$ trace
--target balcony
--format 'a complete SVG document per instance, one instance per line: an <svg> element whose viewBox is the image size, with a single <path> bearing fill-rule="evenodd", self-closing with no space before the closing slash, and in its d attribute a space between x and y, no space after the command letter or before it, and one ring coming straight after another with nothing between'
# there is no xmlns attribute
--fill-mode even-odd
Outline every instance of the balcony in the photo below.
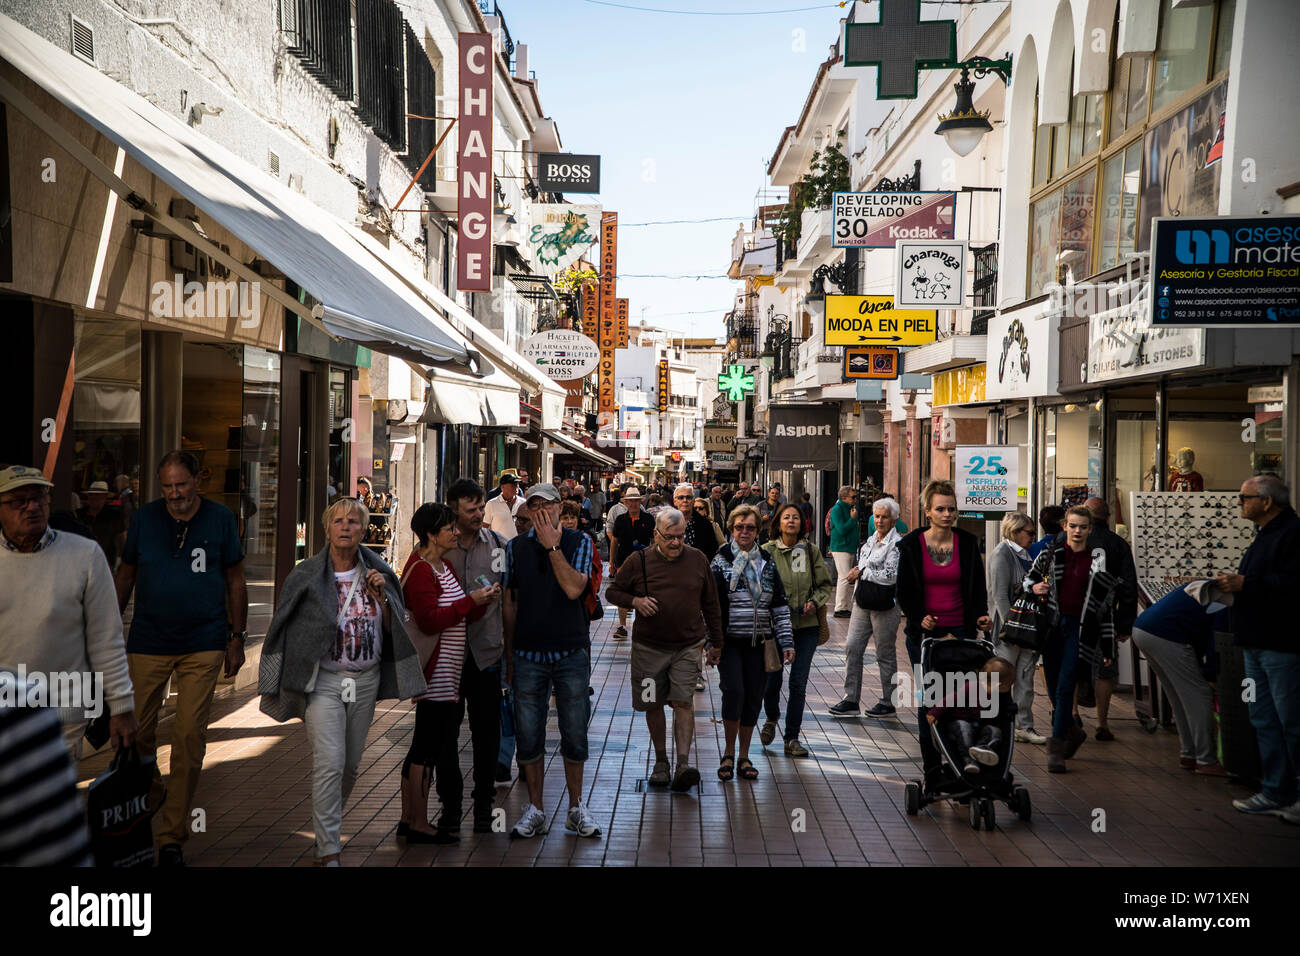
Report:
<svg viewBox="0 0 1300 956"><path fill-rule="evenodd" d="M799 238L793 257L784 258L780 272L784 278L796 278L810 275L812 271L828 257L831 252L831 242L832 228L830 209L806 209L802 212Z"/></svg>

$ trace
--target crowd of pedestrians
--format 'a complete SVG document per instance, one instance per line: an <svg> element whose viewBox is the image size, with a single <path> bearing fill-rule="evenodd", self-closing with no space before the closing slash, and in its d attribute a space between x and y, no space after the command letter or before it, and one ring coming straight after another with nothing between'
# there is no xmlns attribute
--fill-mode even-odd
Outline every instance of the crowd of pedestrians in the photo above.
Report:
<svg viewBox="0 0 1300 956"><path fill-rule="evenodd" d="M1138 615L1136 574L1129 546L1110 529L1104 500L1038 515L1006 514L986 566L977 536L958 526L958 500L951 482L932 480L922 491L924 525L907 533L894 498L860 502L858 488L844 486L819 528L808 496L788 501L779 485L641 487L633 484L592 492L577 482L531 484L513 469L489 492L471 478L452 483L443 502L424 503L410 517L417 544L398 573L362 543L370 514L359 499L335 495L321 518L326 547L294 567L282 587L261 651L258 687L262 710L278 721L303 719L312 756L311 801L317 861L337 867L345 841L342 823L378 700L412 700L415 725L400 777L401 840L446 845L460 839L465 787L458 756L462 724L470 722L473 832L493 833L495 790L516 765L530 801L510 832L519 839L546 833L543 762L549 709L555 707L568 804L564 828L584 838L602 834L582 791L592 705L590 625L602 617L602 549L608 549L609 580L603 598L617 609L616 641L631 639L629 670L633 708L644 715L655 758L648 783L685 793L701 781L691 756L703 667L718 668L724 744L717 778L757 780L751 749L756 728L763 748L781 738L786 756L808 758L801 734L813 657L829 637L828 616L848 617L843 698L827 710L838 719L861 715L865 650L874 639L881 695L864 716L895 719L901 704L897 644L900 628L914 669L927 639L990 640L995 657L986 667L1014 697L1016 741L1046 746L1047 770L1059 774L1087 740L1078 707L1096 707L1096 741L1114 741L1107 714L1122 642L1133 638L1170 701L1180 740L1179 766L1198 774L1224 776L1214 743L1215 629L1232 628L1255 692L1248 702L1262 766L1260 793L1234 802L1237 810L1300 822L1300 645L1285 608L1300 581L1300 524L1285 485L1268 474L1247 480L1237 497L1259 532L1236 570L1170 593ZM65 758L75 768L84 739L153 753L164 688L177 693L169 776L154 829L158 865L180 865L203 763L214 688L243 667L248 598L236 516L198 492L199 464L179 450L159 462L160 500L135 505L124 528L91 488L82 532L58 531L49 520L52 482L30 467L0 469L0 570L11 585L0 597L0 668L99 673L104 681L104 714L94 722L72 707L58 712ZM943 757L929 726L951 703L918 700L916 727L927 791L940 786ZM32 838L45 847L29 857L80 861L86 846L65 819ZM1052 709L1050 735L1033 724L1034 682L1040 660ZM985 733L970 744L970 762L986 757ZM440 805L431 823L430 791Z"/></svg>

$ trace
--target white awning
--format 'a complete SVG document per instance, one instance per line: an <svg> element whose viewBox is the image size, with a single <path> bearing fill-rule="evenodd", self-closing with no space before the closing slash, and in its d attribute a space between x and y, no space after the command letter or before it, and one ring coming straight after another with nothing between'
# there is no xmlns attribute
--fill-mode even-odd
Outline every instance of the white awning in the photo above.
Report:
<svg viewBox="0 0 1300 956"><path fill-rule="evenodd" d="M552 431L544 430L542 435L571 452L587 458L605 468L611 469L619 467L618 463L613 459L595 450L584 445L580 442L561 433Z"/></svg>
<svg viewBox="0 0 1300 956"><path fill-rule="evenodd" d="M0 18L0 57L125 151L135 161L253 249L319 303L310 311L277 288L269 294L288 309L314 318L328 332L361 345L424 364L451 363L485 371L464 341L430 308L355 246L342 222L225 148L105 75L5 16ZM81 145L75 130L65 128L0 76L0 96L45 131L132 206L247 277L247 265L212 248L190 222L174 218L137 193Z"/></svg>
<svg viewBox="0 0 1300 956"><path fill-rule="evenodd" d="M499 370L486 378L479 379L434 368L429 377L430 387L430 400L420 421L427 423L467 424L481 426L514 427L520 424L519 384Z"/></svg>

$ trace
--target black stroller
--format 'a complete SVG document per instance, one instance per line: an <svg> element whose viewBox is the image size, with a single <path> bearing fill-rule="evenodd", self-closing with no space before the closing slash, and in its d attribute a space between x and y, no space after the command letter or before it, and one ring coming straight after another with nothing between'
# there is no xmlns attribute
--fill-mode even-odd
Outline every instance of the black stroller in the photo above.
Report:
<svg viewBox="0 0 1300 956"><path fill-rule="evenodd" d="M920 780L911 780L905 787L905 808L908 815L916 815L922 807L941 800L954 800L968 804L970 826L979 830L981 822L987 831L995 828L994 799L1002 801L1023 821L1031 818L1031 804L1029 792L1023 785L1015 784L1010 768L1014 749L1014 721L1016 709L1008 694L1003 694L995 721L1001 732L1001 739L995 747L998 759L993 766L981 766L978 773L967 773L962 769L967 762L954 753L940 732L941 720L927 727L942 758L942 775L933 790L927 791ZM978 673L994 654L993 644L986 640L964 640L927 638L922 641L920 675L924 689L927 673L941 676ZM942 686L950 686L946 679Z"/></svg>

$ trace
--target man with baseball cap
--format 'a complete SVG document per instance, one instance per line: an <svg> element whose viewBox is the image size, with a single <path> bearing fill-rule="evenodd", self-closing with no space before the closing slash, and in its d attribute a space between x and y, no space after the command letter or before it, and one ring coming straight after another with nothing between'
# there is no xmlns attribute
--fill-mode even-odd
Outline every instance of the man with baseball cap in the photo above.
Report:
<svg viewBox="0 0 1300 956"><path fill-rule="evenodd" d="M49 706L59 708L65 744L75 764L81 757L81 743L88 721L107 707L111 742L114 749L133 741L138 730L122 625L111 572L103 552L93 540L57 531L49 526L51 482L36 468L13 466L0 470L0 579L6 583L0 590L0 666L15 671L21 666L28 675L43 674L50 697ZM62 700L63 692L79 688L78 700Z"/></svg>
<svg viewBox="0 0 1300 956"><path fill-rule="evenodd" d="M513 518L523 505L523 500L518 496L519 478L513 471L506 471L501 474L499 481L499 494L486 502L483 522L504 539L508 541L517 535Z"/></svg>
<svg viewBox="0 0 1300 956"><path fill-rule="evenodd" d="M565 829L585 837L599 836L601 831L582 799L583 765L587 758L588 689L590 673L589 626L583 602L592 563L592 546L589 536L560 525L560 494L552 483L542 482L529 487L527 506L533 520L532 530L509 541L503 587L503 621L507 682L514 689L517 760L522 770L531 802L512 831L513 837L528 838L547 832L543 800L545 736L550 692L554 690L569 803Z"/></svg>
<svg viewBox="0 0 1300 956"><path fill-rule="evenodd" d="M105 481L100 480L92 483L84 493L86 504L76 511L76 518L91 528L107 558L110 568L116 569L119 557L125 542L126 526L122 511L119 507L107 504L110 489Z"/></svg>

